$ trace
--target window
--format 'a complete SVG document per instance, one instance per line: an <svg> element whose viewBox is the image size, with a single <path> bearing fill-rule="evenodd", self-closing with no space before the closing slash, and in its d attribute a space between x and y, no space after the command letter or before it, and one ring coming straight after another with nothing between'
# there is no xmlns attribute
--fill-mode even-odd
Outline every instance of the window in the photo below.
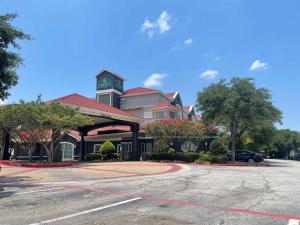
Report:
<svg viewBox="0 0 300 225"><path fill-rule="evenodd" d="M62 156L62 161L66 161L73 160L74 152L74 146L75 148L74 144L67 142L62 142L60 148L61 146Z"/></svg>
<svg viewBox="0 0 300 225"><path fill-rule="evenodd" d="M175 119L176 115L175 112L170 112L170 117L171 119Z"/></svg>
<svg viewBox="0 0 300 225"><path fill-rule="evenodd" d="M144 118L147 119L152 119L153 116L151 111L144 111Z"/></svg>
<svg viewBox="0 0 300 225"><path fill-rule="evenodd" d="M141 143L141 152L144 153L146 152L146 147L145 143Z"/></svg>
<svg viewBox="0 0 300 225"><path fill-rule="evenodd" d="M164 111L158 111L160 112L155 112L155 117L156 119L160 119L164 118Z"/></svg>
<svg viewBox="0 0 300 225"><path fill-rule="evenodd" d="M126 100L125 99L121 99L121 108L126 108L127 106Z"/></svg>
<svg viewBox="0 0 300 225"><path fill-rule="evenodd" d="M95 154L99 154L100 152L101 144L94 144L94 152Z"/></svg>

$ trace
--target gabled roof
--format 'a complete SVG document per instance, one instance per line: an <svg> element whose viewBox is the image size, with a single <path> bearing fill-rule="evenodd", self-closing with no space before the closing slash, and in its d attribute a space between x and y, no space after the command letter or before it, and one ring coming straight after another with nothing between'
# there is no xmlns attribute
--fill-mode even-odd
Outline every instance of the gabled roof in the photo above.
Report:
<svg viewBox="0 0 300 225"><path fill-rule="evenodd" d="M165 94L169 99L173 99L173 98L175 94L175 92L168 92L170 93L165 93Z"/></svg>
<svg viewBox="0 0 300 225"><path fill-rule="evenodd" d="M179 93L178 91L174 92L165 93L166 96L171 100L175 99Z"/></svg>
<svg viewBox="0 0 300 225"><path fill-rule="evenodd" d="M112 74L119 78L120 79L124 81L126 80L120 75L116 73L105 68L103 69L99 72L96 74L96 77L100 76L103 72L107 72Z"/></svg>
<svg viewBox="0 0 300 225"><path fill-rule="evenodd" d="M139 87L135 88L129 89L124 92L123 96L127 96L140 95L145 94L160 93L160 91L155 89L153 89L142 87Z"/></svg>
<svg viewBox="0 0 300 225"><path fill-rule="evenodd" d="M60 103L87 109L97 110L103 112L111 114L119 115L135 119L140 119L140 118L133 114L123 110L118 109L114 107L98 102L97 101L90 98L85 97L81 95L75 93L70 95L65 96L52 100L48 101L48 103L54 102L58 102Z"/></svg>
<svg viewBox="0 0 300 225"><path fill-rule="evenodd" d="M193 109L193 105L189 106L184 106L183 108L185 112L190 113Z"/></svg>

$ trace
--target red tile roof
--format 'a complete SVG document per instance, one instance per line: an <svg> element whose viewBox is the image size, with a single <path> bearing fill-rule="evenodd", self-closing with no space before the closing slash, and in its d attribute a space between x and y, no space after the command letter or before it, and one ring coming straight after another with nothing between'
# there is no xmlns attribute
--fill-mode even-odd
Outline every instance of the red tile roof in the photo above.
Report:
<svg viewBox="0 0 300 225"><path fill-rule="evenodd" d="M140 118L131 113L116 108L96 101L96 100L91 99L75 93L70 95L65 96L52 100L48 101L49 103L52 102L57 102L65 104L72 105L79 107L91 109L109 113L119 115L125 116L137 119L139 119Z"/></svg>
<svg viewBox="0 0 300 225"><path fill-rule="evenodd" d="M185 112L189 113L191 109L192 106L184 106L183 108Z"/></svg>
<svg viewBox="0 0 300 225"><path fill-rule="evenodd" d="M156 110L160 109L171 108L175 110L178 110L178 108L170 103L171 102L161 102L157 104L152 107L151 110Z"/></svg>
<svg viewBox="0 0 300 225"><path fill-rule="evenodd" d="M111 126L100 128L95 129L88 132L87 136L93 136L100 135L102 134L98 132L113 131L131 132L131 128L129 126L118 125L114 126ZM80 138L80 133L77 131L71 130L69 134L74 137L78 139ZM140 132L144 132L144 131L141 127Z"/></svg>
<svg viewBox="0 0 300 225"><path fill-rule="evenodd" d="M169 99L173 99L175 94L175 92L171 92L169 93L165 93L165 94Z"/></svg>
<svg viewBox="0 0 300 225"><path fill-rule="evenodd" d="M146 88L142 87L139 87L135 88L129 89L125 91L123 96L129 96L133 95L146 94L155 93L159 93L159 91L154 89Z"/></svg>

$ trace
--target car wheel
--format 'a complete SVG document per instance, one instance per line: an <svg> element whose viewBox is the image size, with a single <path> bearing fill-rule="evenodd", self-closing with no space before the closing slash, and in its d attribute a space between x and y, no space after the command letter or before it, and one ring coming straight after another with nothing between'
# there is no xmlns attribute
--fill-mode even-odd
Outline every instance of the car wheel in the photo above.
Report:
<svg viewBox="0 0 300 225"><path fill-rule="evenodd" d="M248 163L255 163L255 160L251 158L249 160L248 158Z"/></svg>

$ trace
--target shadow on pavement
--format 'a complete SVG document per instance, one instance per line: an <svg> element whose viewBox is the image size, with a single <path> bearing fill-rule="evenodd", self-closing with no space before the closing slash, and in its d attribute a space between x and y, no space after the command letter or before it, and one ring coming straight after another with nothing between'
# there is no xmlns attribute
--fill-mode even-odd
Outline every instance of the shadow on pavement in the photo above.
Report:
<svg viewBox="0 0 300 225"><path fill-rule="evenodd" d="M29 182L33 180L28 176L20 176L12 177L0 176L0 199L14 195L17 192L15 191L7 191L6 188L20 188L24 189L33 187L35 185L24 183L22 182Z"/></svg>

